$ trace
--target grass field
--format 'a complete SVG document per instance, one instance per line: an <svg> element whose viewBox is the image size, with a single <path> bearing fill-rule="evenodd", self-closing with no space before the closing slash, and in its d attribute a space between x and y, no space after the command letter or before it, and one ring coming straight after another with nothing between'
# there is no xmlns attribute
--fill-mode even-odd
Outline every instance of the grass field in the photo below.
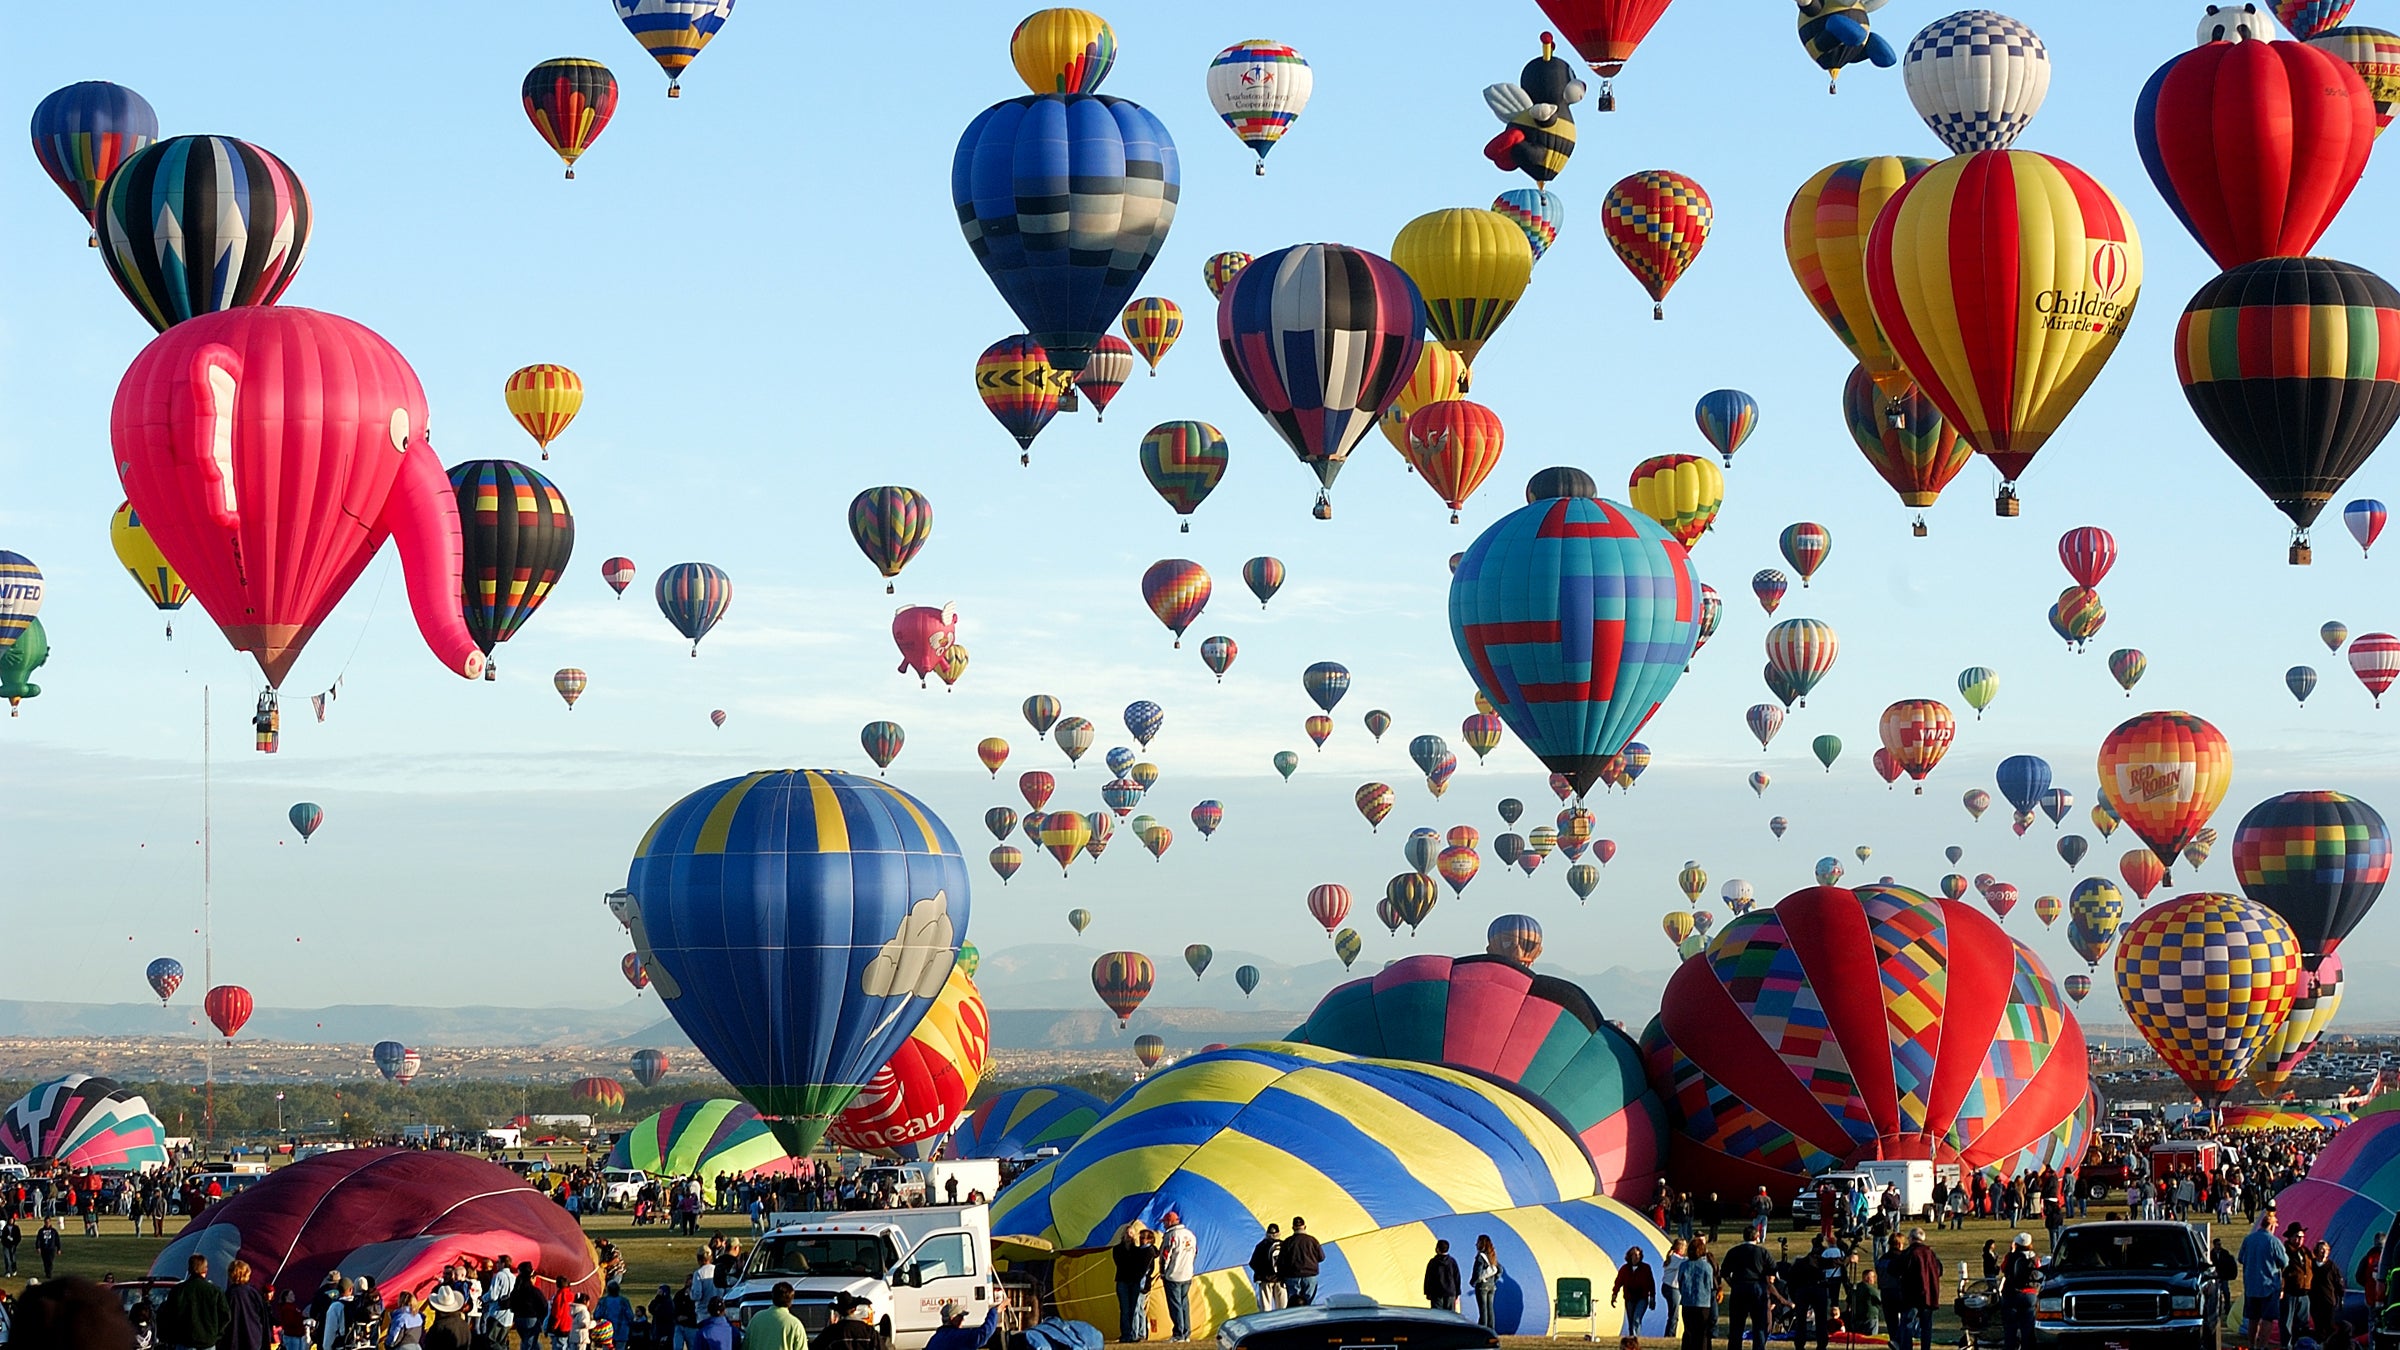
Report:
<svg viewBox="0 0 2400 1350"><path fill-rule="evenodd" d="M693 1266L697 1244L689 1238L667 1236L663 1225L634 1228L628 1215L608 1215L588 1219L584 1226L588 1236L613 1240L628 1261L626 1293L645 1298L658 1284L681 1282ZM58 1266L59 1273L99 1278L143 1275L166 1240L133 1235L126 1219L105 1220L100 1238L83 1238L79 1221L70 1219L62 1228L66 1241ZM1960 1261L1979 1271L1981 1247L1987 1239L1999 1239L2004 1246L2016 1231L1993 1220L1971 1221L1963 1232L1930 1233L1945 1267L1945 1301L1953 1291ZM749 1241L748 1221L738 1215L703 1215L702 1237L717 1231ZM40 1275L28 1234L19 1277L0 1281L13 1294L23 1288L25 1274ZM1960 1329L1945 1303L1937 1321L1937 1338L1944 1346L1960 1341ZM1784 1224L1770 1237L1804 1238ZM170 1239L182 1222L171 1218L166 1228Z"/></svg>

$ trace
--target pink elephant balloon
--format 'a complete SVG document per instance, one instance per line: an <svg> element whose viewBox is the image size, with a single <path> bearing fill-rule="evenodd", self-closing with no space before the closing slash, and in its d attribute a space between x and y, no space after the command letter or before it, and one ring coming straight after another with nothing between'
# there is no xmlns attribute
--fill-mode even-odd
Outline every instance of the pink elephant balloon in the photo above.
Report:
<svg viewBox="0 0 2400 1350"><path fill-rule="evenodd" d="M900 671L917 673L922 686L929 674L939 673L944 665L944 655L954 643L958 618L955 603L938 608L920 605L898 609L892 624L892 635L901 657Z"/></svg>
<svg viewBox="0 0 2400 1350"><path fill-rule="evenodd" d="M461 616L462 534L455 496L427 437L427 404L419 379L399 353L373 331L340 316L298 308L249 306L192 317L160 334L138 355L120 383L111 417L112 447L125 495L162 553L236 649L252 653L271 685L280 685L312 635L388 538L398 541L413 616L427 645L452 673L475 679L485 662Z"/></svg>

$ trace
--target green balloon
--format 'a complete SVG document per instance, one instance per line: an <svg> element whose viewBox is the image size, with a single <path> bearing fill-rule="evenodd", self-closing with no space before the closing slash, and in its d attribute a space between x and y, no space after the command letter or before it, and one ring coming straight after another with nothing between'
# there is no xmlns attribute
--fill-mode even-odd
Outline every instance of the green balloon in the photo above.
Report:
<svg viewBox="0 0 2400 1350"><path fill-rule="evenodd" d="M1287 782L1296 769L1300 761L1299 756L1293 751L1286 750L1277 752L1273 757L1273 765Z"/></svg>
<svg viewBox="0 0 2400 1350"><path fill-rule="evenodd" d="M1828 772L1842 751L1842 742L1838 737L1828 734L1816 736L1812 742L1812 749L1815 755Z"/></svg>
<svg viewBox="0 0 2400 1350"><path fill-rule="evenodd" d="M26 626L10 646L0 650L0 695L8 698L12 717L16 715L16 706L21 700L39 696L42 687L30 679L33 672L43 665L49 654L45 630L37 617L28 620Z"/></svg>

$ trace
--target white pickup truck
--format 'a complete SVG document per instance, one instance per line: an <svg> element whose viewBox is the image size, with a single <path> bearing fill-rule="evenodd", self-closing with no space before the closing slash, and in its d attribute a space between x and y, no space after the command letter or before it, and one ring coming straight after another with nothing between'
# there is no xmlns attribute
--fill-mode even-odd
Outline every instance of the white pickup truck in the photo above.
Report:
<svg viewBox="0 0 2400 1350"><path fill-rule="evenodd" d="M770 1303L775 1284L789 1282L795 1290L791 1308L813 1339L831 1323L834 1297L845 1292L867 1299L887 1350L920 1350L940 1324L939 1308L952 1299L967 1309L969 1325L981 1322L998 1287L992 1261L988 1207L970 1206L778 1214L771 1229L755 1242L741 1280L725 1296L728 1314L738 1323Z"/></svg>

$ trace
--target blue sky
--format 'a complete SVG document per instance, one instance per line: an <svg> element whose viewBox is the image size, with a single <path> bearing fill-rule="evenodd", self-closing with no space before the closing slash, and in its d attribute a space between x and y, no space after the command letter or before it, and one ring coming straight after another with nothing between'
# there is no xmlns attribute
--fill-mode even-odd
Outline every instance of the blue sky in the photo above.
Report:
<svg viewBox="0 0 2400 1350"><path fill-rule="evenodd" d="M1932 886L1951 842L2027 897L2011 924L2065 973L2064 932L2038 932L2030 899L2072 886L2046 820L2018 841L2000 809L1971 825L1957 799L2011 752L2043 753L2087 807L2097 738L2141 708L2190 707L2232 738L2237 775L2218 827L2273 791L2334 786L2391 805L2386 726L2316 627L2393 628L2387 558L2363 562L2330 515L2311 569L2283 564L2283 521L2201 432L2174 383L2172 320L2212 269L2141 173L2128 114L2146 73L2188 43L2198 5L2019 2L2056 65L2048 104L2019 145L2066 156L2116 191L2142 229L2146 292L2116 358L2025 480L2023 518L1995 520L1981 462L1952 485L1924 540L1848 440L1837 403L1850 358L1807 306L1782 261L1779 222L1793 189L1828 161L1866 153L1941 154L1892 71L1853 69L1830 98L1781 7L1682 0L1650 36L1557 185L1571 217L1520 307L1477 362L1475 395L1504 418L1510 449L1459 527L1378 437L1359 446L1327 523L1308 518L1314 481L1241 397L1214 351L1202 258L1324 239L1383 251L1408 218L1522 185L1478 154L1495 127L1478 94L1536 52L1536 6L1304 6L1263 25L1198 6L1120 7L1114 93L1156 110L1182 150L1182 208L1146 291L1179 299L1192 326L1157 378L1135 377L1104 424L1061 418L1025 469L970 387L975 354L1017 326L960 241L946 189L954 137L980 107L1019 92L1005 49L1018 10L983 3L837 9L749 1L689 74L679 101L601 0L499 6L251 4L236 23L207 8L92 3L0 72L0 104L24 114L57 84L106 77L143 91L169 131L239 134L281 154L310 188L316 233L288 301L353 316L394 341L424 377L445 458L534 455L499 398L508 371L535 360L572 365L591 394L548 466L579 520L574 572L481 685L446 677L419 645L389 552L364 577L292 674L283 753L252 754L242 720L257 679L190 605L173 641L109 553L108 399L150 332L112 287L70 209L23 150L1 159L0 538L48 573L46 692L0 729L13 939L67 958L18 964L11 997L131 999L151 955L197 960L199 711L204 684L217 700L216 969L269 1003L614 1002L624 937L599 906L651 818L689 789L758 766L866 768L857 728L888 716L909 735L890 777L934 805L978 862L971 937L987 949L1068 939L1067 908L1098 914L1085 945L1140 947L1166 966L1187 942L1314 960L1307 888L1341 880L1370 907L1412 826L1499 828L1499 797L1554 811L1538 765L1512 742L1434 801L1405 755L1412 734L1457 735L1473 694L1445 629L1446 558L1511 506L1534 469L1582 464L1615 495L1639 458L1702 448L1689 409L1711 387L1747 388L1765 408L1696 566L1728 600L1723 626L1644 737L1658 759L1637 790L1594 803L1621 854L1578 908L1556 857L1531 879L1496 863L1410 942L1357 917L1372 961L1413 950L1474 950L1494 913L1532 912L1568 968L1667 967L1659 925L1685 858L1773 897L1804 883L1817 856L1875 847L1864 873ZM1126 702L1167 707L1149 810L1178 829L1163 863L1128 836L1066 877L1038 857L1005 889L983 869L982 814L1026 767L1056 771L1064 800L1092 810ZM1840 663L1764 754L1745 731L1768 622L1747 594L1783 526L1806 518L1831 528L1832 560L1776 617L1822 617L1842 634ZM1714 197L1716 230L1658 324L1597 223L1608 183L1651 166L1688 172ZM1204 100L1205 63L1230 41L1265 34L1310 58L1316 95L1262 177ZM1943 697L1971 663L2001 672L2001 695L1915 798L1871 775L1876 713L1896 697ZM523 70L557 54L606 60L626 91L616 118L568 184L516 103ZM1135 444L1155 420L1208 419L1231 439L1232 471L1185 536L1139 475ZM915 485L936 503L936 537L889 599L842 526L849 497L882 481ZM2095 650L2069 656L2046 628L2061 530L2092 522L2122 547ZM973 666L954 693L896 674L886 627L895 601L959 604ZM735 578L734 609L694 661L648 600L649 579L681 559L715 561ZM1219 592L1180 652L1139 600L1144 567L1180 555L1212 570ZM2390 273L2391 166L2374 163L2320 251ZM1079 771L1023 725L1017 705L1044 691L1102 728ZM1356 680L1322 754L1304 741L1303 666L1343 661ZM1292 580L1263 613L1239 586L1241 559L1281 556ZM1350 803L1363 781L1391 782L1401 806L1371 834ZM1876 20L1896 46L1948 7L1896 0ZM2129 702L2104 669L2113 646L2144 648L2150 673ZM1197 638L1222 632L1242 650L1221 686L1199 664ZM2371 919L2346 949L2366 963L2396 956L2388 924ZM324 830L303 848L282 817L301 798L326 806ZM571 714L548 685L556 666L587 669L592 688ZM1205 843L1184 816L1204 796L1225 803L1225 827ZM644 574L620 601L597 572L621 552ZM992 733L1016 747L998 784L972 753ZM2306 710L2281 685L2295 661L2325 676ZM308 723L304 695L344 679L329 722ZM1850 747L1830 776L1807 753L1828 730ZM1396 718L1380 746L1358 722L1374 706ZM2353 488L2400 493L2376 461ZM1285 747L1304 761L1288 785L1268 765ZM2198 880L2232 889L2224 848Z"/></svg>

